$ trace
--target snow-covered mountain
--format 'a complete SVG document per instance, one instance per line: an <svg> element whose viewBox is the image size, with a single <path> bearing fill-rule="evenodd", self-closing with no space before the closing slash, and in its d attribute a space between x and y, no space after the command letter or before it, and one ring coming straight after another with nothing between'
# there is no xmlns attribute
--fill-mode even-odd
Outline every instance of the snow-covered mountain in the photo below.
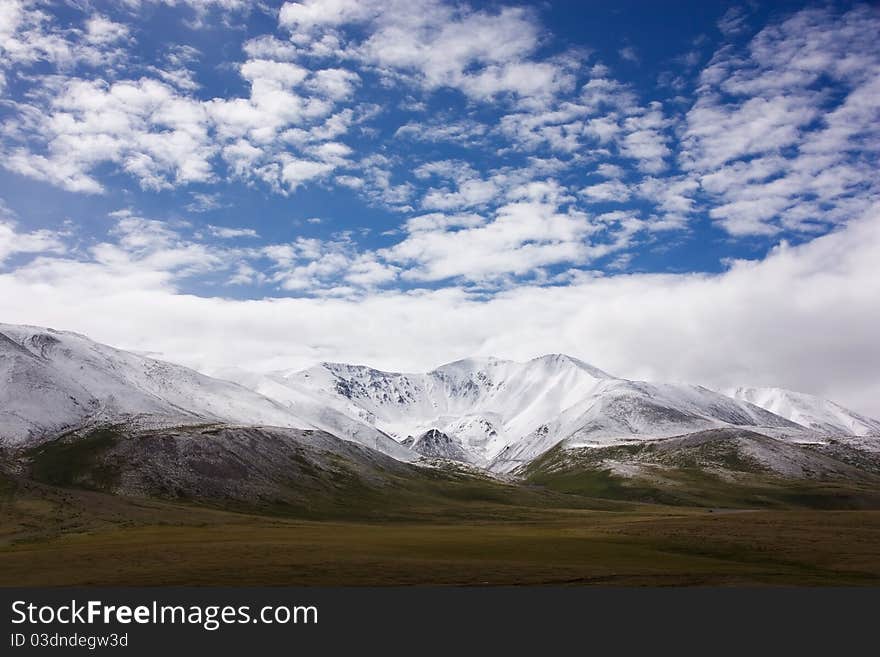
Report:
<svg viewBox="0 0 880 657"><path fill-rule="evenodd" d="M427 373L393 373L362 366L333 363L325 363L300 372L284 372L274 375L275 379L297 389L311 389L345 402L359 417L400 440L436 429L458 441L472 463L485 464L504 448L590 393L600 381L608 379L609 375L578 360L562 355L552 355L521 363L493 358L467 359L447 364Z"/></svg>
<svg viewBox="0 0 880 657"><path fill-rule="evenodd" d="M22 442L92 422L121 420L162 423L191 423L199 421L226 421L249 424L268 423L291 427L309 427L308 423L277 403L229 382L215 380L183 367L139 356L96 343L78 334L34 327L0 325L0 437L6 444Z"/></svg>
<svg viewBox="0 0 880 657"><path fill-rule="evenodd" d="M746 401L815 431L829 435L880 436L880 421L865 416L845 408L831 401L807 394L779 388L763 388L739 387L728 393L735 399Z"/></svg>
<svg viewBox="0 0 880 657"><path fill-rule="evenodd" d="M519 362L488 357L455 361L426 373L385 372L364 366L327 362L305 370L257 374L238 369L220 370L221 380L182 367L105 346L74 333L31 327L0 324L0 445L15 446L35 443L67 431L104 423L124 423L136 428L172 427L205 423L307 429L318 429L408 462L424 456L462 461L506 473L560 445L564 448L598 447L734 427L793 442L828 442L829 437L854 436L853 448L880 452L880 422L847 410L834 403L790 391L740 388L729 396L695 385L635 381L619 378L572 357L554 354Z"/></svg>
<svg viewBox="0 0 880 657"><path fill-rule="evenodd" d="M306 429L332 427L337 436L358 442L403 460L412 460L416 455L370 426L357 427L346 417L334 424L332 410L316 405L282 403L235 383L209 377L187 368L101 345L79 334L35 327L0 324L0 444L19 445L54 436L61 432L93 424L122 422L137 427L161 427L214 422L254 426L258 425Z"/></svg>
<svg viewBox="0 0 880 657"><path fill-rule="evenodd" d="M417 437L408 437L402 443L424 456L464 462L469 461L469 456L463 449L458 441L435 429L431 429Z"/></svg>
<svg viewBox="0 0 880 657"><path fill-rule="evenodd" d="M412 460L418 456L401 445L375 426L373 418L346 399L308 386L300 385L277 374L260 374L237 368L221 368L211 372L220 378L233 381L278 403L300 416L308 419L310 426L343 438L372 448L405 461Z"/></svg>
<svg viewBox="0 0 880 657"><path fill-rule="evenodd" d="M464 453L464 460L499 471L509 471L530 460L562 441L567 446L605 445L627 440L659 438L724 427L749 427L775 435L802 434L806 428L762 408L698 386L639 382L617 378L580 360L555 353L522 363L494 358L467 359L447 364L427 373L393 373L362 366L327 363L302 371L281 372L270 375L273 381L295 390L311 389L344 405L349 413L408 444L417 444L432 429L445 438L443 448L449 453ZM261 389L262 393L276 398L272 390Z"/></svg>
<svg viewBox="0 0 880 657"><path fill-rule="evenodd" d="M494 458L491 465L492 469L506 472L532 460L560 442L560 436L565 447L593 447L637 440L648 440L683 435L704 430L731 427L749 428L757 432L779 437L800 436L804 433L803 427L749 403L738 401L700 386L684 384L653 383L616 379L606 381L588 397L561 412L556 418L536 428L533 432L512 444Z"/></svg>

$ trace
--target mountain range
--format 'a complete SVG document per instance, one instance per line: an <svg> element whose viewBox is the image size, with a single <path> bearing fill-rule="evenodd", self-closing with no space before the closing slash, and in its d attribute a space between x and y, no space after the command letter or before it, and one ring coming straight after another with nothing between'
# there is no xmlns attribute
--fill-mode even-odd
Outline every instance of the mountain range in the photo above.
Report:
<svg viewBox="0 0 880 657"><path fill-rule="evenodd" d="M244 384L278 401L287 402L292 410L299 408L297 401L307 393L317 393L341 411L376 428L419 451L426 431L437 430L446 437L447 450L444 454L435 438L428 454L461 460L499 472L509 472L561 442L570 447L611 444L624 440L661 438L705 429L732 426L760 427L775 434L796 435L806 428L754 405L698 386L638 382L617 378L577 359L556 353L522 363L492 358L467 359L450 363L425 374L389 373L367 367L327 362L303 371L273 373Z"/></svg>
<svg viewBox="0 0 880 657"><path fill-rule="evenodd" d="M874 474L880 452L880 422L821 398L781 389L740 387L724 393L689 384L634 381L614 376L571 356L552 354L521 362L492 358L470 358L447 364L426 373L386 372L360 365L324 362L309 369L258 373L235 369L222 370L224 378L210 377L187 368L99 344L79 334L36 327L0 324L0 445L18 454L60 441L69 445L108 426L118 435L173 435L175 445L211 453L231 468L228 450L220 457L215 445L192 439L191 431L235 442L234 467L251 467L280 441L302 451L319 444L324 455L332 443L339 458L352 458L350 442L397 462L432 467L464 467L493 476L523 476L539 463L583 467L605 454L598 467L611 471L644 470L647 455L668 460L669 449L705 454L707 443L723 444L772 469L784 461L807 464L787 471L851 477L854 467ZM161 469L154 454L129 448L114 451L117 467L127 459ZM254 453L249 458L243 434L248 431ZM665 443L665 451L641 448ZM171 469L172 458L160 462Z"/></svg>

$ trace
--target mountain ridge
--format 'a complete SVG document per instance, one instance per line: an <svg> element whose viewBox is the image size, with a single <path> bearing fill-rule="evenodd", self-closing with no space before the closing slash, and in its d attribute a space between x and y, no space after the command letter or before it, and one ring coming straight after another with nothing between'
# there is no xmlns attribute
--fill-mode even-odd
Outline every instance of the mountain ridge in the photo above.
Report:
<svg viewBox="0 0 880 657"><path fill-rule="evenodd" d="M610 443L633 438L650 439L727 426L751 426L793 436L807 429L747 401L737 400L700 386L630 381L610 374L579 359L562 354L549 354L521 362L491 357L456 360L423 373L386 372L371 367L328 362L300 371L286 371L273 375L283 385L311 387L328 396L342 398L361 413L364 419L400 441L435 429L461 446L471 463L504 472L511 470L560 442L569 440L573 446Z"/></svg>
<svg viewBox="0 0 880 657"><path fill-rule="evenodd" d="M777 387L738 387L728 392L731 397L744 400L798 423L810 429L829 434L842 433L858 436L880 436L880 420L876 420L846 408L830 400L808 394Z"/></svg>
<svg viewBox="0 0 880 657"><path fill-rule="evenodd" d="M0 443L11 445L31 443L83 426L122 423L137 428L165 427L220 422L241 425L264 425L296 429L322 429L322 409L316 410L317 417L302 418L292 408L235 382L210 377L179 365L138 355L95 342L80 334L37 327L0 324L0 383ZM414 460L415 455L374 429L342 431L336 433L346 433L345 438L391 454L400 460Z"/></svg>
<svg viewBox="0 0 880 657"><path fill-rule="evenodd" d="M486 357L460 359L421 373L389 372L363 365L325 362L303 370L283 370L261 374L233 368L222 371L224 378L213 378L178 365L102 345L78 333L0 323L0 441L8 445L37 441L86 425L126 422L139 429L213 423L318 430L369 447L403 461L415 461L424 456L460 461L501 473L511 472L558 445L568 450L654 440L715 429L740 428L789 442L827 442L828 436L861 436L860 449L874 449L875 421L826 400L779 389L740 388L727 395L693 384L634 381L618 377L574 357L555 352L523 361Z"/></svg>

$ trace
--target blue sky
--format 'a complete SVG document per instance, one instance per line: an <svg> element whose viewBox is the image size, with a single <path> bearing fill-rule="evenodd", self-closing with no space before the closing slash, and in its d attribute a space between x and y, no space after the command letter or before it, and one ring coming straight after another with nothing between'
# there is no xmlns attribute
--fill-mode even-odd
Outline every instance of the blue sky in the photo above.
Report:
<svg viewBox="0 0 880 657"><path fill-rule="evenodd" d="M836 355L845 365L834 384L822 378L827 363L801 373L796 352L781 364L760 347L803 321L798 290L815 289L816 281L792 271L755 317L741 309L737 334L748 354L728 365L643 364L626 332L649 316L614 316L620 307L645 306L682 284L731 287L741 274L792 257L804 260L870 226L878 199L880 59L876 46L880 15L875 7L861 3L747 2L547 2L534 4L351 0L280 2L165 0L70 1L8 0L0 8L0 282L15 321L58 324L204 367L222 361L224 338L242 327L270 346L240 355L261 367L320 359L358 359L406 368L480 351L523 357L537 351L568 351L631 375L690 376L718 385L745 376L817 392L863 388L868 372L852 375L858 352ZM705 345L709 335L693 328L710 312L683 292L673 298L682 321L667 328L665 343ZM486 328L485 316L507 302L512 318L530 315L540 298L548 325ZM137 312L149 297L153 316L112 330L94 316L111 299L121 316ZM458 316L461 326L435 335L421 325L423 316ZM389 341L379 313L397 314L404 341ZM376 329L367 336L340 330L357 316ZM841 288L867 290L861 281L840 280ZM223 315L209 328L205 304ZM766 322L766 334L748 335L755 322ZM595 309L575 322L572 307ZM863 308L857 332L871 330ZM631 285L638 290L610 294L603 290ZM266 336L264 312L278 325Z"/></svg>

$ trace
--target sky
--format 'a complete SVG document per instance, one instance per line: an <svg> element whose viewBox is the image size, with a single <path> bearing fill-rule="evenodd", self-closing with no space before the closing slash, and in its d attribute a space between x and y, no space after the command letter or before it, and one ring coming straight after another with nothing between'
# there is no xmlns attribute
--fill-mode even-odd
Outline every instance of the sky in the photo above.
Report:
<svg viewBox="0 0 880 657"><path fill-rule="evenodd" d="M686 381L720 389L738 385L780 386L824 396L880 417L880 101L880 8L855 2L442 2L438 0L305 0L296 3L237 0L0 0L0 321L76 330L98 340L216 373L226 366L260 371L304 367L327 359L416 372L462 357L491 355L519 359L562 351L627 378Z"/></svg>

